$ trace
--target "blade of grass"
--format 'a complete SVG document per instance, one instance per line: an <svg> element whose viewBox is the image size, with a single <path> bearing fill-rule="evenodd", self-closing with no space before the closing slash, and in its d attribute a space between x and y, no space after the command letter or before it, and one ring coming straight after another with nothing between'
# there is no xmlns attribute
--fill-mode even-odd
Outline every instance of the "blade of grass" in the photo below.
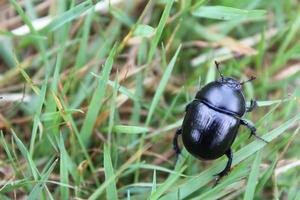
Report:
<svg viewBox="0 0 300 200"><path fill-rule="evenodd" d="M32 80L25 70L20 64L16 56L14 54L14 58L15 60L16 66L25 80L26 80L27 83L35 93L37 95L41 94L40 93L40 92L39 88L35 86Z"/></svg>
<svg viewBox="0 0 300 200"><path fill-rule="evenodd" d="M157 183L156 178L157 174L156 176L156 171L154 168L153 175L153 179L152 184L151 195L154 194L155 190L156 192Z"/></svg>
<svg viewBox="0 0 300 200"><path fill-rule="evenodd" d="M12 68L16 66L16 64L14 56L13 48L12 39L7 37L1 36L1 33L0 36L0 56L4 62L8 67Z"/></svg>
<svg viewBox="0 0 300 200"><path fill-rule="evenodd" d="M177 174L171 174L173 175L169 176L167 180L153 193L151 195L148 199L151 200L155 200L160 198L164 192L168 190L179 178L179 175ZM179 172L180 173L182 173L185 169L187 167L182 168Z"/></svg>
<svg viewBox="0 0 300 200"><path fill-rule="evenodd" d="M68 126L75 135L80 147L83 154L86 159L91 170L93 175L95 172L95 168L84 144L75 122L71 114L70 113L66 113L64 112L66 109L65 103L62 101L52 92L52 95L55 101L61 115L61 116L64 120ZM99 185L99 181L97 177L95 176L93 176L97 186ZM72 163L73 162L68 162L68 163ZM71 172L70 172L71 174L73 173ZM68 160L70 161L70 159Z"/></svg>
<svg viewBox="0 0 300 200"><path fill-rule="evenodd" d="M133 35L136 36L144 37L148 37L152 36L155 32L155 29L152 27L148 25L144 24L139 24L141 25L137 25L136 29L134 31Z"/></svg>
<svg viewBox="0 0 300 200"><path fill-rule="evenodd" d="M38 97L38 103L37 101L38 106L33 119L33 126L31 134L30 144L29 151L31 156L33 156L34 152L35 141L37 133L38 128L40 123L40 118L42 111L43 104L45 101L47 87L47 83L44 83L42 87L40 95Z"/></svg>
<svg viewBox="0 0 300 200"><path fill-rule="evenodd" d="M119 34L120 30L120 26L121 26L119 22L112 21L110 25L104 35L102 39L99 41L104 40L102 45L101 46L101 47L94 58L97 62L101 62L109 53L112 48L113 43L115 42ZM93 81L93 77L89 76L86 76L81 83L79 88L73 98L71 105L72 108L76 108L80 107L81 103L84 101L91 92L93 88L89 89L87 93L87 88L89 88ZM102 43L101 42L98 44L100 45Z"/></svg>
<svg viewBox="0 0 300 200"><path fill-rule="evenodd" d="M68 170L68 158L63 139L62 134L60 134L60 139L58 144L60 151L60 182L63 184L69 184L69 180L68 175L69 177ZM60 187L61 198L64 199L70 199L69 192L69 188L67 187Z"/></svg>
<svg viewBox="0 0 300 200"><path fill-rule="evenodd" d="M105 182L98 188L94 191L88 199L90 200L94 200L99 199L99 197L110 183L120 176L121 173L127 169L130 165L132 163L141 156L141 154L149 148L149 145L148 147L144 147L146 148L138 151L133 155L118 169L114 175L105 180Z"/></svg>
<svg viewBox="0 0 300 200"><path fill-rule="evenodd" d="M277 55L274 57L276 58L274 62L275 63L277 63L281 56L293 40L296 35L297 37L297 33L299 29L300 25L300 16L299 13L297 17L291 26L289 31L288 33L284 35L284 39L277 52Z"/></svg>
<svg viewBox="0 0 300 200"><path fill-rule="evenodd" d="M3 132L4 131L0 130L1 138L0 143L2 147L3 147L10 162L14 170L15 175L18 177L19 174L16 162L15 161L12 154L11 153L8 145L4 137Z"/></svg>
<svg viewBox="0 0 300 200"><path fill-rule="evenodd" d="M170 14L171 9L174 2L174 0L171 0L167 1L165 8L161 17L158 25L156 29L155 35L152 41L151 42L150 51L149 49L147 64L151 63L151 62L156 51L157 46L162 34L162 33L167 21L167 19Z"/></svg>
<svg viewBox="0 0 300 200"><path fill-rule="evenodd" d="M36 19L37 17L36 11L35 11L34 7L33 2L29 0L25 0L25 7L27 11L27 13L29 16L31 20Z"/></svg>
<svg viewBox="0 0 300 200"><path fill-rule="evenodd" d="M174 67L179 53L181 48L181 44L177 49L177 50L166 69L162 77L154 96L150 106L146 120L145 125L147 127L149 126L152 118L152 116L158 103L161 96L167 84L171 74ZM142 134L139 147L139 150L143 149L145 136L145 133ZM137 182L139 175L139 170L138 170L135 175L135 179ZM140 162L140 158L139 157L138 162Z"/></svg>
<svg viewBox="0 0 300 200"><path fill-rule="evenodd" d="M147 169L152 170L163 172L171 174L176 174L176 173L182 177L190 177L192 176L188 176L184 174L178 174L178 172L173 170L171 170L167 168L163 167L150 164L145 164L142 163L138 164L134 164L129 167L134 170L137 168ZM124 173L124 176L126 173L128 172ZM129 170L128 171L129 173Z"/></svg>
<svg viewBox="0 0 300 200"><path fill-rule="evenodd" d="M267 11L263 10L249 10L239 9L231 7L221 6L201 6L197 8L192 12L192 15L196 17L213 19L224 20L244 19L247 19L260 17L265 15Z"/></svg>
<svg viewBox="0 0 300 200"><path fill-rule="evenodd" d="M87 58L86 54L87 50L88 41L90 33L90 28L91 26L94 13L94 8L90 9L84 23L83 28L83 34L80 43L80 47L77 56L76 55L75 69L77 69L81 67L85 64Z"/></svg>
<svg viewBox="0 0 300 200"><path fill-rule="evenodd" d="M229 176L224 177L224 179L214 187L212 188L207 189L200 193L199 194L198 198L201 199L222 199L222 197L226 196L231 191L230 189L231 187L236 188L232 186L235 184L239 185L240 184L237 180L241 177L245 176L245 174L249 172L247 165L249 165L249 162L244 162L237 166L231 171ZM192 199L195 200L196 198Z"/></svg>
<svg viewBox="0 0 300 200"><path fill-rule="evenodd" d="M33 161L31 156L24 144L22 142L17 136L13 129L11 129L11 131L18 147L21 153L28 163L29 166L31 170L31 172L35 180L38 180L40 176L40 174L36 166Z"/></svg>
<svg viewBox="0 0 300 200"><path fill-rule="evenodd" d="M272 106L272 105L285 102L292 101L296 100L296 98L288 98L284 99L273 100L263 101L257 101L257 106L260 107Z"/></svg>
<svg viewBox="0 0 300 200"><path fill-rule="evenodd" d="M139 134L147 132L149 132L149 128L145 127L134 126L122 125L116 125L113 127L113 131L117 133L135 134Z"/></svg>
<svg viewBox="0 0 300 200"><path fill-rule="evenodd" d="M246 189L244 197L244 200L252 200L254 197L254 195L257 184L258 181L257 181L259 173L260 165L261 162L262 152L260 149L256 154L255 159L251 168L251 173L250 171L249 177L247 183Z"/></svg>
<svg viewBox="0 0 300 200"><path fill-rule="evenodd" d="M163 75L156 91L150 106L148 114L146 120L146 126L148 126L149 125L152 118L152 116L159 101L160 97L161 97L166 86L170 77L176 62L178 56L181 48L181 44L177 49L173 57L167 67Z"/></svg>
<svg viewBox="0 0 300 200"><path fill-rule="evenodd" d="M268 168L269 169L266 169L259 181L258 185L257 183L255 194L257 194L262 190L264 186L271 177L276 167L277 161L278 163L278 158L275 158Z"/></svg>
<svg viewBox="0 0 300 200"><path fill-rule="evenodd" d="M99 112L103 104L103 100L105 96L106 87L113 64L113 60L116 54L117 45L115 45L111 51L106 61L103 69L101 73L101 75L102 79L99 79L98 84L98 85L95 90L88 108L88 110L81 129L80 131L80 135L84 144L87 146L89 143L90 137L91 137L95 122Z"/></svg>
<svg viewBox="0 0 300 200"><path fill-rule="evenodd" d="M118 20L124 24L128 27L131 27L133 25L133 21L132 20L128 15L127 13L122 10L115 7L110 7L110 11L113 16Z"/></svg>
<svg viewBox="0 0 300 200"><path fill-rule="evenodd" d="M113 82L115 81L108 80L107 83L109 86L114 87L115 87L115 83L116 84L117 90L131 99L135 101L140 101L139 97L137 95L133 93L131 89L129 89L123 86L118 83ZM102 77L101 76L96 74L92 72L91 74L96 77L100 79L102 79Z"/></svg>
<svg viewBox="0 0 300 200"><path fill-rule="evenodd" d="M114 84L113 89L113 93L110 108L110 112L108 128L108 142L109 148L111 151L112 141L112 135L114 123L115 118L116 102L118 92L118 88L119 76L117 71Z"/></svg>
<svg viewBox="0 0 300 200"><path fill-rule="evenodd" d="M114 171L110 155L110 151L108 146L105 143L104 148L104 164L105 180L107 180L111 177L115 177ZM116 200L118 199L116 184L116 180L114 179L107 185L106 190L106 195L107 199Z"/></svg>
<svg viewBox="0 0 300 200"><path fill-rule="evenodd" d="M28 199L32 200L39 199L41 198L39 197L43 189L46 184L47 183L45 183L54 169L58 161L58 159L56 159L45 173L45 174L42 175L40 180L38 182L33 188L28 197ZM54 200L51 194L51 192L49 198L53 200Z"/></svg>
<svg viewBox="0 0 300 200"><path fill-rule="evenodd" d="M35 139L37 133L37 129L39 122L40 124L39 118L42 111L42 109L44 101L46 94L48 81L51 74L51 68L48 59L45 45L42 40L32 40L37 44L38 48L41 53L42 60L46 67L45 72L45 78L44 83L42 86L42 91L40 95L39 96L39 106L38 106L34 117L34 121L33 125L31 142L30 147L30 152L31 158L33 155L33 151ZM16 1L17 0L10 0L10 3L14 6L16 10L22 18L23 20L29 28L32 35L38 38L40 37L39 33L36 31L32 24L30 19L29 18L25 13L22 8Z"/></svg>
<svg viewBox="0 0 300 200"><path fill-rule="evenodd" d="M214 63L211 63L210 68L209 66L208 72L206 78L205 84L206 82L206 84L215 80L216 74L216 67L212 65L214 65Z"/></svg>
<svg viewBox="0 0 300 200"><path fill-rule="evenodd" d="M56 30L67 23L81 16L81 14L82 14L93 6L93 4L88 0L76 6L65 12L63 14L52 21L43 29L40 31L43 32L45 34L52 32Z"/></svg>
<svg viewBox="0 0 300 200"><path fill-rule="evenodd" d="M35 29L31 21L22 8L17 2L16 0L9 0L9 1L14 7L25 23L29 28L31 34L37 38L40 38L40 36L38 32ZM41 51L41 56L43 61L46 66L45 75L45 82L48 82L48 79L50 75L49 71L50 69L51 71L50 66L46 53L46 48L44 43L40 40L36 40L36 42L40 51Z"/></svg>

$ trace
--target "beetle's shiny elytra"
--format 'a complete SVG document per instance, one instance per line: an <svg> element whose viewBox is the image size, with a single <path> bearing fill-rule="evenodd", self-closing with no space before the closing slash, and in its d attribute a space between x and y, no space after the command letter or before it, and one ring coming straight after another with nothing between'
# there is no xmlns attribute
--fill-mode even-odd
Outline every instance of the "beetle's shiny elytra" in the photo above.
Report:
<svg viewBox="0 0 300 200"><path fill-rule="evenodd" d="M252 76L248 81L240 82L230 77L225 77L220 73L218 63L215 62L221 77L216 81L214 81L204 86L196 95L195 99L186 106L186 113L183 122L182 127L178 129L174 137L173 144L174 150L178 156L180 153L180 149L178 143L178 136L182 135L183 143L188 152L199 159L208 160L216 159L225 154L228 158L228 161L224 170L217 174L219 179L230 171L233 156L232 155L231 145L232 145L236 137L240 125L243 125L250 129L251 133L249 137L253 136L266 142L265 140L256 135L256 128L249 122L242 118L246 112L250 112L256 107L256 101L251 100L251 105L247 108L244 95L242 91L242 85L246 82L256 79Z"/></svg>

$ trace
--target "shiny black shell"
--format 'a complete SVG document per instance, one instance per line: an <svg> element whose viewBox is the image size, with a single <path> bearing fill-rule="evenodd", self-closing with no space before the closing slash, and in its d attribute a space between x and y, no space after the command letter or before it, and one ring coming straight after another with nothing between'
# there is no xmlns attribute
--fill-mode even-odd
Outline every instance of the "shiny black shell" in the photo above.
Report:
<svg viewBox="0 0 300 200"><path fill-rule="evenodd" d="M205 101L215 108L230 112L234 115L241 117L243 116L246 110L246 107L245 98L243 94L240 89L236 89L225 84L220 81L215 81L206 85L197 93L196 98L196 99L200 100Z"/></svg>
<svg viewBox="0 0 300 200"><path fill-rule="evenodd" d="M230 148L236 137L240 124L240 120L246 111L246 105L244 96L240 89L219 81L214 81L203 87L197 94L195 100L188 105L182 126L182 137L184 145L191 154L200 159L211 160L221 157Z"/></svg>

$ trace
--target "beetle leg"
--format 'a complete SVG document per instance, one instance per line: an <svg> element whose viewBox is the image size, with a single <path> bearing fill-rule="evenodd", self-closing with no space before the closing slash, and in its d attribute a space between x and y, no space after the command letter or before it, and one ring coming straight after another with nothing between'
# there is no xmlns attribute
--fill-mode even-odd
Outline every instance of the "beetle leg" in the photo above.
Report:
<svg viewBox="0 0 300 200"><path fill-rule="evenodd" d="M243 119L241 119L241 125L243 125L247 127L249 129L250 129L251 132L249 138L252 136L253 136L258 139L266 143L270 143L256 134L256 129L252 124L247 121Z"/></svg>
<svg viewBox="0 0 300 200"><path fill-rule="evenodd" d="M257 103L256 100L251 99L250 104L250 106L246 108L246 112L251 112L257 107Z"/></svg>
<svg viewBox="0 0 300 200"><path fill-rule="evenodd" d="M179 154L180 156L181 151L178 144L178 137L181 133L182 135L182 128L181 128L177 130L174 136L173 141L173 149L175 152L178 158Z"/></svg>
<svg viewBox="0 0 300 200"><path fill-rule="evenodd" d="M230 148L225 154L228 158L228 160L226 166L220 173L216 174L216 176L218 176L216 180L215 185L218 184L218 183L222 177L227 175L230 170L233 158L232 150Z"/></svg>

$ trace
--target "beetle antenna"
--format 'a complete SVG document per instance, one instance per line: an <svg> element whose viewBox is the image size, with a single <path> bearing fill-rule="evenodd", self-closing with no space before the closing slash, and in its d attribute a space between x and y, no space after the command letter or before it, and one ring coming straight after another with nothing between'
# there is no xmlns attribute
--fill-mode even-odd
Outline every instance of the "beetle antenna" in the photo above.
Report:
<svg viewBox="0 0 300 200"><path fill-rule="evenodd" d="M246 82L250 82L256 79L256 77L255 76L251 76L251 78L245 81L242 81L240 84L242 85L246 83Z"/></svg>
<svg viewBox="0 0 300 200"><path fill-rule="evenodd" d="M219 68L219 63L216 61L214 61L216 66L217 70L219 73L222 79L224 78L224 77Z"/></svg>

